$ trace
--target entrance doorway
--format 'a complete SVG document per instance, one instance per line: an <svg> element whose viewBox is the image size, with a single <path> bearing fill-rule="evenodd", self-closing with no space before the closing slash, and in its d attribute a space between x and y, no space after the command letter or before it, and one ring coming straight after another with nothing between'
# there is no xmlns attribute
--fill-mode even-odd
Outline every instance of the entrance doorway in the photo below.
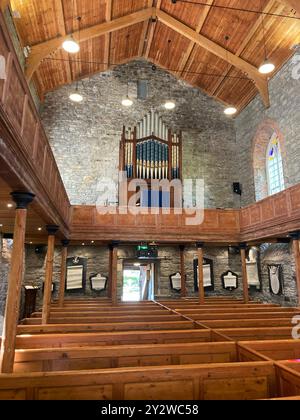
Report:
<svg viewBox="0 0 300 420"><path fill-rule="evenodd" d="M127 302L135 302L149 300L154 300L155 269L155 263L149 262L142 262L138 261L125 261L123 267L123 284L122 301Z"/></svg>

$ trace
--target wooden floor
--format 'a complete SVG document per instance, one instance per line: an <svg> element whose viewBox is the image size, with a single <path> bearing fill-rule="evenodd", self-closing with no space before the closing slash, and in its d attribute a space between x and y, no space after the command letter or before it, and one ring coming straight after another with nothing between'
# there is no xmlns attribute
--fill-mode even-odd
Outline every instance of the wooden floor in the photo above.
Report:
<svg viewBox="0 0 300 420"><path fill-rule="evenodd" d="M300 313L299 308L282 308L277 305L252 303L245 305L242 301L223 298L209 298L204 305L199 305L196 299L172 300L155 302L121 303L114 308L108 300L68 300L62 310L54 303L51 310L50 325L41 326L41 313L36 313L29 319L24 320L18 327L17 346L13 375L0 375L0 399L54 400L59 399L118 400L213 400L300 399L300 340L292 340L292 318Z"/></svg>

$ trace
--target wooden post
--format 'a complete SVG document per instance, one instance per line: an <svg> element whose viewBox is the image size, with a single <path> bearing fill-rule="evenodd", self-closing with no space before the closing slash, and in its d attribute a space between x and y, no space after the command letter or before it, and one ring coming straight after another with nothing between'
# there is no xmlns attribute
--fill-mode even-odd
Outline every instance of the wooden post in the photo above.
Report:
<svg viewBox="0 0 300 420"><path fill-rule="evenodd" d="M185 247L184 245L180 245L180 257L181 275L181 296L182 298L186 297L186 282L185 263Z"/></svg>
<svg viewBox="0 0 300 420"><path fill-rule="evenodd" d="M44 289L43 307L42 314L42 325L48 324L50 315L51 297L52 291L53 269L54 252L55 242L55 235L59 228L58 226L54 225L50 225L46 227L49 235L48 238L48 243L45 278Z"/></svg>
<svg viewBox="0 0 300 420"><path fill-rule="evenodd" d="M293 243L293 249L295 261L296 279L298 295L298 303L300 306L300 252L299 248L300 232L295 232L289 235L291 236Z"/></svg>
<svg viewBox="0 0 300 420"><path fill-rule="evenodd" d="M203 257L204 255L203 250L204 244L202 243L197 243L198 255L198 267L199 287L199 302L201 305L205 304L205 295L204 282L203 263Z"/></svg>
<svg viewBox="0 0 300 420"><path fill-rule="evenodd" d="M0 373L12 373L14 367L15 349L15 345L17 326L19 319L20 304L21 290L24 273L24 247L26 227L27 212L27 208L34 198L34 195L30 193L13 192L11 195L16 204L16 210L11 263L8 281L8 288L5 313L4 318L4 327L2 336L2 340L0 356Z"/></svg>
<svg viewBox="0 0 300 420"><path fill-rule="evenodd" d="M118 243L116 242L111 243L112 249L112 258L111 271L112 269L111 275L111 279L112 279L111 283L112 303L113 306L117 306L118 301L117 292L117 279L118 259Z"/></svg>
<svg viewBox="0 0 300 420"><path fill-rule="evenodd" d="M249 285L248 278L247 268L246 261L246 253L247 245L245 244L240 244L240 248L242 267L242 273L243 285L243 289L244 303L247 304L249 303L249 288L248 283Z"/></svg>
<svg viewBox="0 0 300 420"><path fill-rule="evenodd" d="M62 243L61 264L60 284L59 297L58 303L60 308L63 308L64 304L65 290L66 280L67 260L68 250L68 246L70 242L69 240L63 240Z"/></svg>

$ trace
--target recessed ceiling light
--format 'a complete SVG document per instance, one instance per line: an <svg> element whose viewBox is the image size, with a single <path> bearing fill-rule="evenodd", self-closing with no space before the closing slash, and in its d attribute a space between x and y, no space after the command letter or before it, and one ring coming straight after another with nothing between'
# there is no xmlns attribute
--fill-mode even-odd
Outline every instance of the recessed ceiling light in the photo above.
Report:
<svg viewBox="0 0 300 420"><path fill-rule="evenodd" d="M233 115L237 113L237 109L234 107L227 107L224 111L225 114L228 115Z"/></svg>
<svg viewBox="0 0 300 420"><path fill-rule="evenodd" d="M78 93L72 93L71 95L70 93L69 99L74 102L79 103L83 101L83 96Z"/></svg>
<svg viewBox="0 0 300 420"><path fill-rule="evenodd" d="M170 100L171 101L167 101L164 105L165 109L170 110L171 110L175 109L176 105L175 102L174 102Z"/></svg>
<svg viewBox="0 0 300 420"><path fill-rule="evenodd" d="M64 41L62 46L65 51L69 53L74 54L78 53L80 50L80 45L72 38L69 39L65 41Z"/></svg>
<svg viewBox="0 0 300 420"><path fill-rule="evenodd" d="M91 241L91 244L94 244L95 242L96 241Z"/></svg>
<svg viewBox="0 0 300 420"><path fill-rule="evenodd" d="M122 105L126 107L131 107L133 105L133 101L127 96L125 96L127 97L122 100Z"/></svg>
<svg viewBox="0 0 300 420"><path fill-rule="evenodd" d="M85 246L85 243L82 243L82 246Z"/></svg>
<svg viewBox="0 0 300 420"><path fill-rule="evenodd" d="M0 227L3 227L3 224L0 224Z"/></svg>
<svg viewBox="0 0 300 420"><path fill-rule="evenodd" d="M8 208L12 208L13 206L13 204L9 203L7 205Z"/></svg>
<svg viewBox="0 0 300 420"><path fill-rule="evenodd" d="M40 227L39 226L38 231L42 231L42 227Z"/></svg>
<svg viewBox="0 0 300 420"><path fill-rule="evenodd" d="M269 61L265 61L259 68L259 72L262 74L268 74L272 73L275 69L275 65L273 63Z"/></svg>

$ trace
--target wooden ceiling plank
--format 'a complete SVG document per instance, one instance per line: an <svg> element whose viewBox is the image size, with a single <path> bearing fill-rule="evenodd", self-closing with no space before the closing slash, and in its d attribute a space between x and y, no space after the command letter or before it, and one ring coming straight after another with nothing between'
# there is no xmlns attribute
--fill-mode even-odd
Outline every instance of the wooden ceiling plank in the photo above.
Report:
<svg viewBox="0 0 300 420"><path fill-rule="evenodd" d="M10 6L10 0L0 0L0 7L3 12L6 8L6 7Z"/></svg>
<svg viewBox="0 0 300 420"><path fill-rule="evenodd" d="M148 33L148 37L147 44L144 56L147 60L149 58L149 54L152 46L154 35L157 24L157 22L152 22L150 25L150 27ZM162 0L153 0L153 6L154 8L155 6L156 10L160 10L161 6Z"/></svg>
<svg viewBox="0 0 300 420"><path fill-rule="evenodd" d="M89 28L79 31L74 32L73 37L77 42L79 39L79 34L81 42L88 40L110 33L120 30L149 19L154 15L155 17L155 9L151 8L144 9L111 21L95 25ZM27 81L30 81L34 73L40 65L41 61L62 47L63 42L69 37L67 36L63 36L35 45L31 47L31 52L26 64L26 75Z"/></svg>
<svg viewBox="0 0 300 420"><path fill-rule="evenodd" d="M258 69L214 42L199 34L197 32L161 10L156 10L159 21L166 25L181 35L187 38L219 57L228 62L248 75L249 78L253 80L262 97L264 103L266 107L270 107L270 102L268 90L268 82L267 78L263 77L259 74Z"/></svg>
<svg viewBox="0 0 300 420"><path fill-rule="evenodd" d="M291 8L296 11L297 16L299 16L300 18L300 4L299 0L279 0L280 2L286 6Z"/></svg>
<svg viewBox="0 0 300 420"><path fill-rule="evenodd" d="M64 11L63 7L62 0L55 0L54 6L55 10L55 14L57 18L58 28L61 36L66 36L66 29ZM67 81L68 83L72 83L72 75L70 61L66 62L65 61L65 65L67 77Z"/></svg>
<svg viewBox="0 0 300 420"><path fill-rule="evenodd" d="M143 25L143 27L139 45L138 55L142 58L143 54L146 44L147 40L147 34L149 30L150 25L151 25L149 21L145 21ZM155 5L155 2L152 0L147 0L147 7L149 8Z"/></svg>
<svg viewBox="0 0 300 420"><path fill-rule="evenodd" d="M179 64L179 69L183 69L181 70L180 71L180 75L183 76L185 72L184 71L192 55L193 51L197 44L193 42L191 42L187 50ZM200 20L196 29L196 32L200 34L201 31L203 27L207 17L211 9L211 5L213 4L214 0L207 0L207 6L205 6L202 14L200 18Z"/></svg>
<svg viewBox="0 0 300 420"><path fill-rule="evenodd" d="M250 30L247 35L244 39L236 53L236 54L239 58L240 56L249 43L259 27L260 27L261 23L261 17L260 14L257 20ZM212 93L213 96L217 96L219 92L222 87L223 83L232 69L232 65L230 67L223 77L217 85ZM264 13L269 13L272 8L277 2L279 0L269 0L269 2L268 2L263 10Z"/></svg>
<svg viewBox="0 0 300 420"><path fill-rule="evenodd" d="M107 70L109 67L110 55L111 37L111 33L109 33L105 35L105 42L104 57L105 69ZM111 22L112 18L113 2L113 0L106 0L106 5L105 18L106 22Z"/></svg>

